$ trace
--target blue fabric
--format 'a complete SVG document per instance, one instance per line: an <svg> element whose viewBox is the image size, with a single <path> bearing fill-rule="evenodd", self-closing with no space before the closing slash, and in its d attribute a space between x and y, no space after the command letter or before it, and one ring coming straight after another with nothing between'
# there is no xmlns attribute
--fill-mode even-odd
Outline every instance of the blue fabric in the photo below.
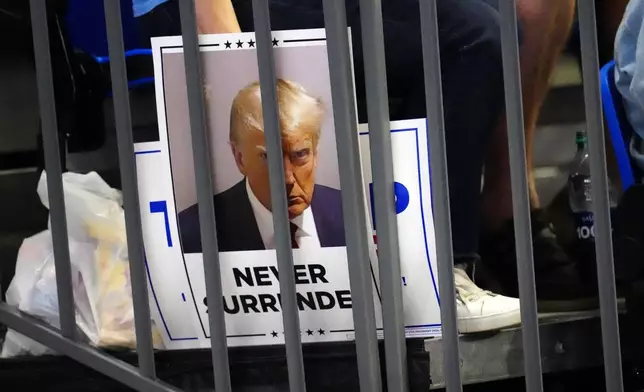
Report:
<svg viewBox="0 0 644 392"><path fill-rule="evenodd" d="M132 0L133 10L134 17L138 17L148 13L154 9L155 7L168 1L169 0Z"/></svg>
<svg viewBox="0 0 644 392"><path fill-rule="evenodd" d="M621 94L617 89L615 82L615 62L612 61L602 67L600 71L600 80L603 109L620 175L621 180L622 190L624 191L634 184L637 165L634 161L628 147L635 134L625 111L624 101ZM641 178L640 172L636 177Z"/></svg>
<svg viewBox="0 0 644 392"><path fill-rule="evenodd" d="M615 85L622 96L627 117L635 132L633 140L629 141L631 155L639 167L644 170L644 150L641 142L644 138L644 0L631 0L627 8L616 37L615 48Z"/></svg>
<svg viewBox="0 0 644 392"><path fill-rule="evenodd" d="M72 47L77 51L81 51L96 57L104 57L108 56L107 39L103 1L99 0L68 0L67 5L67 12L65 16L65 30ZM132 14L132 0L120 0L125 50L127 51L139 48L141 40L136 21Z"/></svg>

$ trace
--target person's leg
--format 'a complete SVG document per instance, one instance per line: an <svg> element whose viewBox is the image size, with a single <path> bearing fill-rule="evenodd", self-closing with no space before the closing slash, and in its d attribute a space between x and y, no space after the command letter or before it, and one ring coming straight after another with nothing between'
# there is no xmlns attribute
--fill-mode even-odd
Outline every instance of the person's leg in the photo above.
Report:
<svg viewBox="0 0 644 392"><path fill-rule="evenodd" d="M520 323L519 299L494 295L480 289L473 282L475 266L479 262L478 250L481 177L486 152L492 131L503 108L503 82L499 19L497 11L479 0L438 0L437 4L447 159L453 248L455 267L454 272L459 330L463 333L492 330ZM383 2L385 18L392 14L404 18L404 25L385 24L385 39L388 47L396 48L386 57L389 72L390 100L392 93L401 95L401 104L398 111L391 113L399 118L426 118L425 92L418 5L418 0ZM404 63L396 60L395 52L401 52ZM397 8L388 15L388 5ZM398 84L391 90L391 82Z"/></svg>
<svg viewBox="0 0 644 392"><path fill-rule="evenodd" d="M536 126L540 110L547 93L549 79L553 72L558 58L567 41L573 21L575 0L517 0L519 18L523 26L523 40L521 48L521 70L523 95L526 148L531 203L533 208L540 208L535 186L532 168L532 148ZM486 172L483 194L482 209L484 224L488 230L495 231L513 216L506 123L504 114L493 136L485 166ZM499 0L485 0L489 2L496 2Z"/></svg>
<svg viewBox="0 0 644 392"><path fill-rule="evenodd" d="M478 0L464 1L438 1L439 33L443 90L443 101L445 121L453 246L455 257L466 256L478 253L481 178L485 156L489 144L491 133L504 106L502 65L498 14L493 8ZM405 70L408 75L416 75L416 81L407 81L406 86L412 86L403 105L402 118L421 118L426 117L420 31L415 29L407 40L412 40L416 49L407 53L414 58L413 67Z"/></svg>
<svg viewBox="0 0 644 392"><path fill-rule="evenodd" d="M595 306L595 300L586 298L593 293L583 285L574 260L569 257L559 244L553 229L544 214L540 211L532 174L532 143L540 109L547 93L549 79L554 69L557 59L567 40L574 15L575 0L517 0L519 19L523 24L523 40L521 48L521 67L529 185L533 211L531 215L535 279L540 308L544 311L561 311L586 308ZM506 295L518 295L518 282L516 270L516 257L508 151L507 132L504 115L492 138L485 169L485 183L482 198L483 233L481 251L484 264L495 272L495 277L501 284ZM484 0L489 3L498 3L499 0Z"/></svg>

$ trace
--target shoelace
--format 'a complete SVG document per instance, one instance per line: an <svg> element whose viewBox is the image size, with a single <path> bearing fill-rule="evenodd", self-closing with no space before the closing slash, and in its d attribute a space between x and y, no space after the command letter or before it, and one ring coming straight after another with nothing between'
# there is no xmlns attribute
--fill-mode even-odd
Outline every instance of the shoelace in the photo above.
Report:
<svg viewBox="0 0 644 392"><path fill-rule="evenodd" d="M455 275L455 287L457 294L457 298L465 302L473 302L478 300L486 296L493 296L495 295L491 292L480 288L468 277L466 272L456 267L454 271Z"/></svg>

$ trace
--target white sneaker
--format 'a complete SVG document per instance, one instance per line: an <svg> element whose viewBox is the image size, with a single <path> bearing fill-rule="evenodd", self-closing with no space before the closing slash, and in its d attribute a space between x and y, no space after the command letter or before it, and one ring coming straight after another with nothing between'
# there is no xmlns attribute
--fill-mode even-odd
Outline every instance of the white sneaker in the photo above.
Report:
<svg viewBox="0 0 644 392"><path fill-rule="evenodd" d="M455 268L454 272L458 326L460 333L472 333L497 330L517 325L521 322L519 299L501 296L480 288L472 281L464 270L459 268Z"/></svg>

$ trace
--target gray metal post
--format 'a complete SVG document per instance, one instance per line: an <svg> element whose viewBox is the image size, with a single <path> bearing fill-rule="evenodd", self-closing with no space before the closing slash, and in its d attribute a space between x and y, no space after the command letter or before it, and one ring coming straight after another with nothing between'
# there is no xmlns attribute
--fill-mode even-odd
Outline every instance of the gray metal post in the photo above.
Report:
<svg viewBox="0 0 644 392"><path fill-rule="evenodd" d="M290 391L306 392L298 310L288 215L288 209L285 191L286 187L285 183L281 133L281 127L278 109L276 79L268 0L253 0L252 5L256 33L257 57L259 70L265 139L268 158L271 202L275 234L276 248L280 277L279 281L282 300L282 311L286 349Z"/></svg>
<svg viewBox="0 0 644 392"><path fill-rule="evenodd" d="M526 388L527 392L542 392L543 388L536 295L532 241L529 192L528 188L524 125L517 20L515 1L500 1L501 32L506 111L513 208L521 314L523 328L522 341L523 345Z"/></svg>
<svg viewBox="0 0 644 392"><path fill-rule="evenodd" d="M211 347L215 387L216 392L230 392L231 388L222 287L216 228L210 153L210 140L207 127L200 53L198 39L195 6L194 0L184 0L179 3L183 36L184 56L188 98L196 184L199 207L199 214L203 254L203 261L209 310L208 315L209 319Z"/></svg>
<svg viewBox="0 0 644 392"><path fill-rule="evenodd" d="M455 295L453 254L449 194L442 88L438 23L436 0L420 0L420 10L427 113L427 129L430 152L431 178L436 240L436 248L438 265L442 332L443 366L447 392L461 392L462 390Z"/></svg>
<svg viewBox="0 0 644 392"><path fill-rule="evenodd" d="M382 305L388 391L408 392L407 365L404 320L404 310L402 300L402 282L399 252L397 222L393 189L393 163L391 141L382 16L381 0L360 0L360 10L362 33L370 144L372 173L374 188L375 219L377 223L378 251L382 297Z"/></svg>
<svg viewBox="0 0 644 392"><path fill-rule="evenodd" d="M352 301L360 390L367 392L381 392L382 386L375 318L372 281L370 272L369 246L367 220L360 158L354 85L350 52L350 44L346 16L345 1L337 0L324 0L324 9L330 77L331 83L336 142L340 174L342 200Z"/></svg>
<svg viewBox="0 0 644 392"><path fill-rule="evenodd" d="M137 344L137 350L141 374L150 378L156 378L152 336L152 330L148 297L148 292L143 243L136 168L132 132L127 75L123 37L121 13L121 2L117 0L105 0L104 5L109 50L115 120L118 143L119 162L122 182L123 202L125 213L126 235L128 246L128 250L135 322L135 329Z"/></svg>
<svg viewBox="0 0 644 392"><path fill-rule="evenodd" d="M70 339L74 339L76 328L74 299L72 285L69 247L64 197L56 111L50 50L48 24L46 4L44 0L30 0L30 7L39 103L45 161L50 212L50 221L53 245L61 334Z"/></svg>
<svg viewBox="0 0 644 392"><path fill-rule="evenodd" d="M598 51L595 8L594 0L578 0L578 8L586 118L589 146L592 187L592 205L594 217L597 270L600 306L606 387L607 392L623 392L622 368L614 267L610 214L609 210L608 179L606 165L603 115L600 96Z"/></svg>

